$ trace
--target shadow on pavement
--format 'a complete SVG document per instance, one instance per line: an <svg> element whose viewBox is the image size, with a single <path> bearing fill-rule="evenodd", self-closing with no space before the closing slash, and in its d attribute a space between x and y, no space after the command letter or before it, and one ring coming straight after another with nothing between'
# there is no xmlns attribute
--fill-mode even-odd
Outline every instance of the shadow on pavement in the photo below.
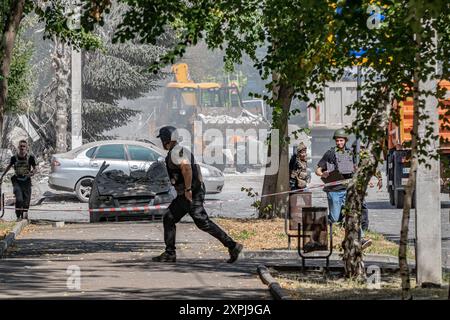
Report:
<svg viewBox="0 0 450 320"><path fill-rule="evenodd" d="M369 210L372 209L376 210L377 209L386 209L401 210L403 209L398 209L390 204L389 201L367 201L367 205ZM450 208L450 201L441 201L441 209Z"/></svg>
<svg viewBox="0 0 450 320"><path fill-rule="evenodd" d="M44 199L43 203L54 203L63 202L61 201L69 202L82 203L77 197L74 193L55 193L47 191L43 195Z"/></svg>
<svg viewBox="0 0 450 320"><path fill-rule="evenodd" d="M203 286L195 286L199 281L189 282L190 275L196 278L196 272L210 271L212 278L217 271L213 265L217 265L217 260L209 260L205 261L191 260L175 264L159 264L147 262L142 265L136 264L129 266L119 264L111 266L106 260L104 264L96 263L94 268L87 266L80 265L82 274L82 288L86 293L70 291L67 287L67 266L79 263L75 261L66 261L66 265L60 263L57 267L49 263L44 264L40 261L29 261L9 260L4 264L0 265L0 283L2 287L0 297L5 298L59 298L120 299L259 299L263 297L269 298L267 289L262 286L258 288L245 288L234 285L222 284L218 287L209 285ZM137 287L133 288L131 282L129 287L117 287L117 282L127 282L126 273L137 272L136 268L144 268L153 275L158 272L174 274L174 276L169 278L165 281L166 287L151 286L152 279L142 273L140 280L140 286L145 286L148 282L148 288ZM225 278L235 277L237 281L242 281L247 275L241 275L236 267L229 267L229 272L236 272L236 275L229 275ZM83 287L87 283L102 283L101 288L93 288L91 293ZM254 278L257 274L249 274L248 277ZM175 274L185 273L188 277ZM228 271L221 268L221 272ZM112 286L108 288L108 281ZM127 268L124 274L124 267ZM131 278L130 282L136 279Z"/></svg>
<svg viewBox="0 0 450 320"><path fill-rule="evenodd" d="M367 206L369 210L372 209L376 210L377 209L395 209L395 207L391 205L390 204L388 201L367 201Z"/></svg>
<svg viewBox="0 0 450 320"><path fill-rule="evenodd" d="M163 299L186 300L206 299L213 300L239 299L240 300L259 300L262 298L271 299L267 289L256 289L234 288L232 287L224 289L211 287L207 288L203 287L179 288L163 288L141 289L133 289L127 288L116 287L108 289L111 294L105 299L121 299L125 298L124 296L129 299ZM102 299L102 297L95 296L98 299Z"/></svg>
<svg viewBox="0 0 450 320"><path fill-rule="evenodd" d="M8 258L20 258L43 257L50 255L74 255L92 253L116 253L123 252L127 253L134 252L141 252L151 250L160 250L164 248L164 244L160 241L142 240L138 241L134 240L116 239L88 240L34 239L20 239L17 240L13 250L8 253Z"/></svg>
<svg viewBox="0 0 450 320"><path fill-rule="evenodd" d="M30 298L37 297L47 299L55 298L138 299L259 299L263 297L269 298L267 289L263 286L247 288L236 285L247 279L252 280L257 277L255 262L242 259L234 264L226 264L227 253L214 251L220 258L196 258L191 250L180 248L177 263L159 263L151 261L151 257L161 252L164 247L162 241L143 240L107 239L83 241L78 240L19 239L15 248L0 264L0 298ZM75 292L67 289L68 274L67 267L74 264L81 268L82 282L90 284L85 293ZM222 274L218 280L217 288L214 281L209 281L203 286L198 286L205 278L214 279L218 272ZM178 242L179 247L186 243ZM196 243L190 240L189 244ZM88 255L98 253L101 255Z"/></svg>

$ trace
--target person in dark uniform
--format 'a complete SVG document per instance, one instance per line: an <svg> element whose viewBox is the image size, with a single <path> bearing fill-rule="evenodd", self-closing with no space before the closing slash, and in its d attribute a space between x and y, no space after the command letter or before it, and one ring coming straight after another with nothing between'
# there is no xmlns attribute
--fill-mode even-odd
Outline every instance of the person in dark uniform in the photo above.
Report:
<svg viewBox="0 0 450 320"><path fill-rule="evenodd" d="M31 178L35 173L36 167L36 161L33 155L28 154L28 145L25 140L21 140L18 145L19 150L17 154L11 157L10 163L5 170L0 178L0 185L3 180L3 178L10 169L13 166L16 174L11 178L13 186L13 191L16 199L15 204L17 220L19 221L24 218L27 218L27 214L30 204L32 187Z"/></svg>
<svg viewBox="0 0 450 320"><path fill-rule="evenodd" d="M176 249L175 245L176 231L176 225L187 212L190 215L198 228L210 234L221 242L228 249L230 257L227 263L232 263L236 261L243 248L242 244L236 242L209 218L203 205L205 197L205 188L202 177L200 167L195 161L194 157L188 149L181 147L178 143L179 138L176 128L172 126L167 126L160 129L159 134L156 138L160 138L164 149L169 150L165 160L169 176L177 192L177 196L170 205L168 211L163 218L165 250L161 255L152 258L153 261L160 262L176 262Z"/></svg>

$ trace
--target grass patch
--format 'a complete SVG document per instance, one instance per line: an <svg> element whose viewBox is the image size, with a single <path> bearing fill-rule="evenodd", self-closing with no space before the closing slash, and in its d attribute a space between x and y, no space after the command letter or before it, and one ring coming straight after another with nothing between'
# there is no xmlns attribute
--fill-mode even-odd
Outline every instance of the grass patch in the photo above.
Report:
<svg viewBox="0 0 450 320"><path fill-rule="evenodd" d="M9 232L13 229L15 222L4 221L0 220L0 240L4 239Z"/></svg>
<svg viewBox="0 0 450 320"><path fill-rule="evenodd" d="M279 282L281 287L294 299L307 300L368 300L377 299L384 300L401 299L401 281L399 274L382 275L379 287L374 287L364 282L358 282L350 279L346 279L339 275L328 275L318 274L280 273L274 275L275 279ZM415 277L411 276L411 294L415 300L431 299L442 300L446 300L448 296L448 286L444 285L442 288L425 289L416 286Z"/></svg>
<svg viewBox="0 0 450 320"><path fill-rule="evenodd" d="M401 299L401 281L398 274L381 274L380 288L374 288L367 284L343 278L342 274L329 275L325 276L321 273L299 273L277 272L271 272L274 277L293 299L305 299L309 300L322 299L345 300L388 299ZM214 218L215 222L221 226L230 236L244 244L246 250L252 251L257 250L287 250L287 238L284 227L284 219L278 218L269 220L257 219ZM398 256L398 244L387 239L381 234L369 231L365 233L365 238L372 238L373 244L363 252L373 254L384 254ZM443 273L443 287L438 289L431 289L415 288L416 284L414 275L411 276L411 285L413 298L417 300L426 299L448 299L448 283L450 279L450 273ZM334 252L341 251L341 245L346 231L341 227L333 226ZM414 251L411 246L408 251L408 259L414 260ZM297 239L292 238L291 249L296 250ZM293 235L296 231L290 231Z"/></svg>
<svg viewBox="0 0 450 320"><path fill-rule="evenodd" d="M287 249L287 238L284 227L284 219L278 218L268 220L264 219L242 219L220 218L213 219L226 230L231 237L243 243L247 250L280 250ZM398 244L388 240L381 234L373 232L366 232L365 238L371 238L374 243L363 252L371 254L384 254L398 256ZM344 238L345 230L341 227L333 226L333 235L334 251L342 251L341 244ZM413 248L409 248L408 255L408 259L414 259L414 252ZM297 238L292 238L291 249L296 249L297 245ZM296 231L289 231L294 235Z"/></svg>
<svg viewBox="0 0 450 320"><path fill-rule="evenodd" d="M242 241L247 240L255 236L257 232L253 231L244 230L242 231L233 238L237 240L239 241Z"/></svg>

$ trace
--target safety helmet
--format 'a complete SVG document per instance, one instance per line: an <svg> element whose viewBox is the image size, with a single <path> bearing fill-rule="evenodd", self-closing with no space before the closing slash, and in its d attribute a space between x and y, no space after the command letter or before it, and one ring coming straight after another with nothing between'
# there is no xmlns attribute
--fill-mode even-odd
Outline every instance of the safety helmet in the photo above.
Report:
<svg viewBox="0 0 450 320"><path fill-rule="evenodd" d="M178 133L176 128L172 126L167 126L160 128L159 133L157 137L161 139L162 143L167 143L171 141L178 141Z"/></svg>
<svg viewBox="0 0 450 320"><path fill-rule="evenodd" d="M346 129L340 128L342 129L339 129L334 132L333 139L339 138L343 138L348 139L348 135L345 130Z"/></svg>

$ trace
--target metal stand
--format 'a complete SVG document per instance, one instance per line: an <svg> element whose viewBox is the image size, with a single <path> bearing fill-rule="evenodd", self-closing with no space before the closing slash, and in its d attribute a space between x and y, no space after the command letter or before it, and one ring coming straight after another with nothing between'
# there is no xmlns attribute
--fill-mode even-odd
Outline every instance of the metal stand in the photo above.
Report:
<svg viewBox="0 0 450 320"><path fill-rule="evenodd" d="M321 256L305 256L302 251L302 250L304 243L304 238L308 237L310 236L303 233L302 224L298 222L298 244L297 249L298 253L302 259L302 268L304 271L305 267L305 260L308 259L326 259L326 269L329 270L329 258L331 255L333 251L333 243L332 222L328 223L329 229L329 250L327 255Z"/></svg>
<svg viewBox="0 0 450 320"><path fill-rule="evenodd" d="M289 210L286 210L285 217L285 234L287 235L288 239L288 250L292 249L291 248L291 238L296 238L299 236L297 235L293 235L289 233L289 222L290 216L289 218L290 212Z"/></svg>

